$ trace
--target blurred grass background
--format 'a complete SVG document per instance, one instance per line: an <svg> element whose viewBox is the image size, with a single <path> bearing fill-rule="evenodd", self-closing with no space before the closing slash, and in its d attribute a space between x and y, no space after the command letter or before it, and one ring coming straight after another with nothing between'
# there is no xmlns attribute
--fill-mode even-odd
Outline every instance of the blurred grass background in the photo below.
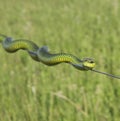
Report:
<svg viewBox="0 0 120 121"><path fill-rule="evenodd" d="M52 67L48 67L31 59L25 51L20 51L13 54L6 53L0 45L0 48L0 98L0 121L120 121L120 80L115 79L91 72L85 72L79 71L67 64L62 64ZM96 63L96 69L115 74L120 75L120 10L120 0L91 0L93 1L87 0L37 0L0 0L0 33L10 36L16 39L23 38L32 40L40 46L47 45L52 53L61 52L70 53L80 58L87 57L91 57L95 59Z"/></svg>

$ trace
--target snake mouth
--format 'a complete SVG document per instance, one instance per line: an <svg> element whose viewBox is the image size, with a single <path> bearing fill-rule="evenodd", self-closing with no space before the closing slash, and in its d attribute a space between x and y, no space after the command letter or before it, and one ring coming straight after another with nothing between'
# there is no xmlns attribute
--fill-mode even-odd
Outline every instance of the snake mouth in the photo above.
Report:
<svg viewBox="0 0 120 121"><path fill-rule="evenodd" d="M95 63L87 63L89 62L85 63L84 62L83 67L87 70L91 70L95 67Z"/></svg>
<svg viewBox="0 0 120 121"><path fill-rule="evenodd" d="M95 63L94 59L90 58L84 58L83 60L82 58L83 66L86 70L91 70L95 67Z"/></svg>

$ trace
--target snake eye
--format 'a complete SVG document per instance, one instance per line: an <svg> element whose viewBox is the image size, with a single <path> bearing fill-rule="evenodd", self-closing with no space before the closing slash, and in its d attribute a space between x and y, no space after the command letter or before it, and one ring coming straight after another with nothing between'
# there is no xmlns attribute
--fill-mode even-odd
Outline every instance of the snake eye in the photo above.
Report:
<svg viewBox="0 0 120 121"><path fill-rule="evenodd" d="M90 60L90 63L94 63L94 61L92 60Z"/></svg>
<svg viewBox="0 0 120 121"><path fill-rule="evenodd" d="M83 58L83 60L81 61L85 62L94 63L94 60L91 58Z"/></svg>

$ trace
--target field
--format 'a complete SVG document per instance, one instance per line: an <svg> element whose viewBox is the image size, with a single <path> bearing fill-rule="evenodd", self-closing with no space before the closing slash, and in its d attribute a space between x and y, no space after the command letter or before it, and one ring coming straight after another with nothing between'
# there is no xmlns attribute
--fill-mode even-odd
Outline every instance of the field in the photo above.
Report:
<svg viewBox="0 0 120 121"><path fill-rule="evenodd" d="M80 71L65 63L50 67L32 60L26 51L21 50L13 54L7 53L0 45L0 117L0 121L120 121L120 80L102 75L89 71ZM40 46L47 45L49 48L51 53L63 52L72 54L80 58L91 57L95 59L96 65L95 69L99 70L117 75L120 75L120 4L119 0L47 0L49 1L41 0L0 0L0 33L13 37L15 39L28 39L33 41Z"/></svg>

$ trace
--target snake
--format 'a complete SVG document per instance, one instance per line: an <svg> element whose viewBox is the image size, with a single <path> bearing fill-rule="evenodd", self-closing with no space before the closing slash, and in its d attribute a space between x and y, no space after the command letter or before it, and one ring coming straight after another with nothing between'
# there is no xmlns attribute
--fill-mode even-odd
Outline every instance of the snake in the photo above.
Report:
<svg viewBox="0 0 120 121"><path fill-rule="evenodd" d="M95 67L95 63L93 59L91 58L86 58L80 59L77 57L71 54L63 53L56 53L54 54L50 53L47 46L44 46L40 47L32 41L24 39L20 39L14 40L13 38L5 36L5 35L0 34L2 36L6 39L2 40L0 40L1 44L2 42L2 48L3 46L4 50L10 53L13 53L19 50L26 50L33 60L40 62L48 66L52 66L62 63L67 63L71 65L76 68L76 69L85 71L90 70L91 70Z"/></svg>
<svg viewBox="0 0 120 121"><path fill-rule="evenodd" d="M104 75L109 76L113 78L120 79L120 77L119 76L115 76L115 75L104 72L94 69L94 68L96 64L94 60L95 59L90 58L86 58L80 59L77 57L71 54L65 53L50 53L48 48L49 47L45 46L40 47L32 41L24 39L20 39L14 40L13 38L5 36L6 35L0 34L0 36L4 37L6 39L0 39L0 44L1 42L2 46L6 52L11 53L13 53L19 50L23 50L27 51L30 57L34 60L42 63L48 66L52 66L62 63L67 63L71 65L75 68L82 71L86 71L91 70L93 72L99 73Z"/></svg>

